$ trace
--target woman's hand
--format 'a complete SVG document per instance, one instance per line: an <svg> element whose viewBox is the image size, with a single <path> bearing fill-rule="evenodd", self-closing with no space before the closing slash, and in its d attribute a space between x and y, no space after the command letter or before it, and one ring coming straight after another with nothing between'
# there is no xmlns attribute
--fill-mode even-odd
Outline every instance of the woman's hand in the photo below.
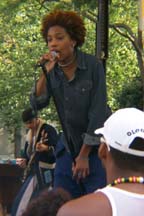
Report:
<svg viewBox="0 0 144 216"><path fill-rule="evenodd" d="M55 64L58 60L60 56L58 55L60 54L54 51L51 51L51 52L44 54L40 59L39 63L40 65L44 65L48 73L49 72L53 69L53 68Z"/></svg>
<svg viewBox="0 0 144 216"><path fill-rule="evenodd" d="M84 179L85 177L89 175L89 161L88 157L84 157L78 156L75 160L75 164L74 162L72 167L73 177L77 179L78 182L80 179Z"/></svg>
<svg viewBox="0 0 144 216"><path fill-rule="evenodd" d="M26 164L27 160L24 158L16 158L16 164L18 165L22 168L26 168Z"/></svg>

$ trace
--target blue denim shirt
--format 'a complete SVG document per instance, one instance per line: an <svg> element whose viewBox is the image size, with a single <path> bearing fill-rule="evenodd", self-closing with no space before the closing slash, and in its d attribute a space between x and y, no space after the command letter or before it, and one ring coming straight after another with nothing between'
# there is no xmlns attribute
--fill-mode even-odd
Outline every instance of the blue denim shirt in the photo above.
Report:
<svg viewBox="0 0 144 216"><path fill-rule="evenodd" d="M56 106L64 132L67 137L63 138L66 148L70 150L72 154L76 156L79 152L81 148L82 144L93 145L98 145L98 140L94 133L95 129L102 127L104 122L106 118L106 87L104 70L101 62L96 59L96 57L77 50L77 61L78 63L74 78L70 81L67 80L63 72L60 67L56 64L54 68L51 72L47 74L47 90L46 94L39 97L35 97L35 93L33 90L31 96L31 105L36 104L38 109L46 107L49 103L51 96L53 96L56 104Z"/></svg>

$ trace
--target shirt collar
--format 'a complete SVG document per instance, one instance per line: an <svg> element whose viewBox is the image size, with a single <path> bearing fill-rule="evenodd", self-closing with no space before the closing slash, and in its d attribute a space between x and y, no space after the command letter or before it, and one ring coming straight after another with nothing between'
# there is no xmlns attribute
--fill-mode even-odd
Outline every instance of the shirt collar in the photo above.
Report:
<svg viewBox="0 0 144 216"><path fill-rule="evenodd" d="M79 71L86 70L87 67L86 66L84 53L80 50L78 49L76 49L77 64L77 68L81 70ZM61 74L62 72L59 67L57 63L56 64L56 68L55 66L56 72L56 73Z"/></svg>
<svg viewBox="0 0 144 216"><path fill-rule="evenodd" d="M84 54L82 51L78 50L76 50L77 60L78 68L84 70L86 69L85 59Z"/></svg>

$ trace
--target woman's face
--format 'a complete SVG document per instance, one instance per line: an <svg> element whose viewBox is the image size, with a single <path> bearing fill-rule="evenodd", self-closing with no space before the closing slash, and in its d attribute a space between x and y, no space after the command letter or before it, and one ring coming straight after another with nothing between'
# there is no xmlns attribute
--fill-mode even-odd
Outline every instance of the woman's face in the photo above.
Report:
<svg viewBox="0 0 144 216"><path fill-rule="evenodd" d="M54 27L50 27L48 31L47 38L48 43L48 47L50 51L56 51L59 55L59 61L68 61L72 57L74 52L74 48L76 44L76 41L72 40L70 36L63 27L59 26L52 26Z"/></svg>

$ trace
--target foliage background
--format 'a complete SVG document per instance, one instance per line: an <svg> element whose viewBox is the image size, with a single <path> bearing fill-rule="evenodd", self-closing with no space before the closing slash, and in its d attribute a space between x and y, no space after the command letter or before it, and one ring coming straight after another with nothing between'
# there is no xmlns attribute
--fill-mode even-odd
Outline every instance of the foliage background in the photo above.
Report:
<svg viewBox="0 0 144 216"><path fill-rule="evenodd" d="M39 70L35 70L35 65L41 55L47 51L47 47L40 34L41 22L42 17L48 12L55 8L61 8L67 10L76 10L79 14L89 13L95 21L97 18L97 1L79 0L60 0L55 1L49 0L45 1L39 0L4 0L0 2L0 11L1 15L0 20L0 44L1 42L0 51L0 111L0 120L8 129L13 130L21 127L21 113L23 109L29 105L29 95L32 87L40 72ZM132 90L128 93L133 99L133 93L141 95L140 89L141 86L140 81L137 85L137 76L139 80L140 75L137 61L136 52L129 41L120 35L111 27L109 30L109 57L107 61L107 69L106 74L108 98L108 103L113 111L121 107L130 106L134 104L133 100L128 104L129 97L125 94L125 90L131 86L133 86ZM110 24L121 23L125 23L131 27L135 35L137 34L138 22L138 0L112 0L109 9L110 14L109 19ZM95 54L96 24L85 15L83 17L85 21L87 30L86 42L82 49L87 52ZM41 114L44 118L54 123L57 123L57 128L59 128L58 118L52 102L50 107L43 110ZM138 98L138 103L141 103L141 96Z"/></svg>

